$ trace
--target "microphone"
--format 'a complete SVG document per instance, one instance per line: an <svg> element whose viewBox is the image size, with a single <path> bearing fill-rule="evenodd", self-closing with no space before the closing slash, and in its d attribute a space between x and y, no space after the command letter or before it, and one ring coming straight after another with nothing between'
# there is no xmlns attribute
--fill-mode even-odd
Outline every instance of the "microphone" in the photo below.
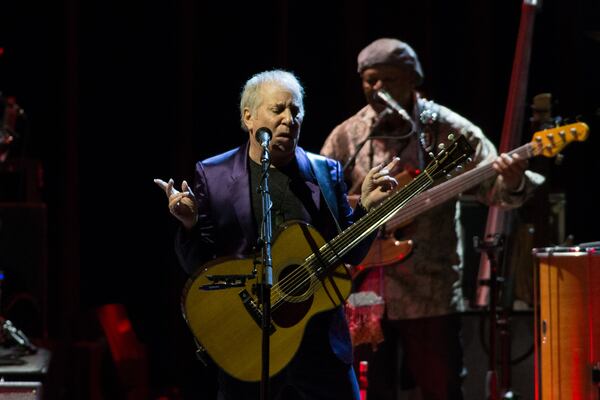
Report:
<svg viewBox="0 0 600 400"><path fill-rule="evenodd" d="M400 115L407 120L411 121L410 117L406 110L397 102L393 98L388 92L383 89L378 89L374 94L374 98L382 102L394 111Z"/></svg>
<svg viewBox="0 0 600 400"><path fill-rule="evenodd" d="M272 133L270 129L265 127L260 127L255 133L255 138L260 145L264 148L268 148L269 143L272 137Z"/></svg>

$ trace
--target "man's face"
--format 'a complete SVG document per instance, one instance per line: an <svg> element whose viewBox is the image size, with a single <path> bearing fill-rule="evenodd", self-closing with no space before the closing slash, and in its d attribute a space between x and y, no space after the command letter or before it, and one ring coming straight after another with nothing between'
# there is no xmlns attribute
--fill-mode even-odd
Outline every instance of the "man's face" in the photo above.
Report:
<svg viewBox="0 0 600 400"><path fill-rule="evenodd" d="M254 137L256 130L262 127L269 128L273 135L269 145L273 165L282 165L290 161L294 156L299 137L302 120L300 113L301 99L295 97L292 91L285 87L274 83L266 83L260 89L259 105L253 115L249 109L244 110L244 119L250 135L250 155L253 160L259 160L262 153L262 149Z"/></svg>
<svg viewBox="0 0 600 400"><path fill-rule="evenodd" d="M386 90L403 107L407 108L410 104L415 86L415 78L414 74L410 69L392 65L386 65L382 64L371 67L364 70L361 75L363 91L367 101L378 113L384 110L386 106L382 103L375 99L374 94L377 90L382 89Z"/></svg>

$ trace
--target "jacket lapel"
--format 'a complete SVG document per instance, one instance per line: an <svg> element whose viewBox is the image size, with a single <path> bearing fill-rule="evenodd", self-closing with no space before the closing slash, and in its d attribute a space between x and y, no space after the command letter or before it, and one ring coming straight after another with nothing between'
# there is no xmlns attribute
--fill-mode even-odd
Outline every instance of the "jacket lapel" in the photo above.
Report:
<svg viewBox="0 0 600 400"><path fill-rule="evenodd" d="M316 207L316 208L320 210L321 204L320 206L321 192L319 186L313 173L310 164L308 157L303 149L297 146L296 151L296 159L298 164L299 172L307 186L311 191L313 201Z"/></svg>
<svg viewBox="0 0 600 400"><path fill-rule="evenodd" d="M245 146L241 146L233 159L233 166L231 176L228 185L228 193L230 193L233 199L233 208L239 224L249 245L252 246L256 243L257 237L257 232L252 214L250 183L248 168L248 151L249 141Z"/></svg>

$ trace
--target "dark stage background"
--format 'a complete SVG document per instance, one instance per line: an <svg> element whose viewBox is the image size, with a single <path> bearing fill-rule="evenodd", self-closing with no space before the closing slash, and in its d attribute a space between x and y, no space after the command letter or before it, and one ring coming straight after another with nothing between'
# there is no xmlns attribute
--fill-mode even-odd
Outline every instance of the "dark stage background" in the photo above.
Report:
<svg viewBox="0 0 600 400"><path fill-rule="evenodd" d="M38 2L24 0L0 3L0 92L15 97L27 113L28 129L22 143L23 154L42 162L44 173L43 199L47 206L49 344L56 350L52 367L54 392L59 398L80 398L81 384L71 384L81 369L90 368L74 345L95 336L92 311L101 304L124 303L139 339L148 347L152 391L156 394L179 391L186 398L209 398L214 385L214 370L202 368L193 355L194 345L179 311L179 295L186 278L176 263L172 242L176 225L168 214L164 195L151 180L155 178L191 179L195 161L241 144L246 138L239 127L238 94L249 75L270 68L285 68L296 72L306 86L306 116L300 145L317 153L330 129L364 105L355 63L357 52L376 37L393 36L411 43L419 55L425 71L424 94L475 121L498 146L520 14L520 1L389 1L310 2L280 1L251 2L139 1L85 1L73 0ZM551 186L566 193L566 233L574 235L575 243L598 240L597 187L600 162L596 148L600 141L596 129L600 124L600 2L593 0L546 0L536 19L527 103L539 92L551 92L556 100L555 114L574 119L578 115L592 127L589 141L568 146L562 167L551 167Z"/></svg>

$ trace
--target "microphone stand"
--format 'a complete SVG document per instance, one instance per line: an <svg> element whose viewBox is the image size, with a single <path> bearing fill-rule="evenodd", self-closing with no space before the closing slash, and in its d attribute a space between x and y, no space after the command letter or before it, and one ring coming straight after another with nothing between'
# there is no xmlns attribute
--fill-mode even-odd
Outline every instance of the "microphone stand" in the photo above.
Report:
<svg viewBox="0 0 600 400"><path fill-rule="evenodd" d="M271 308L271 288L273 284L272 269L272 260L271 249L272 239L271 208L272 204L268 184L268 180L270 164L270 154L267 146L263 146L263 151L261 157L262 176L259 188L262 200L262 209L263 215L261 233L259 240L262 248L263 273L260 286L260 297L262 304L262 318L261 322L262 336L262 347L260 399L265 400L269 399L269 368L270 346Z"/></svg>
<svg viewBox="0 0 600 400"><path fill-rule="evenodd" d="M512 398L500 393L498 382L497 361L497 331L500 326L502 330L500 333L503 350L506 350L507 328L507 315L499 321L498 314L498 302L499 286L503 281L503 277L499 276L498 271L498 253L502 250L504 242L504 235L497 234L482 240L476 236L472 239L477 252L485 252L488 258L490 266L490 273L489 280L480 283L489 286L489 348L488 371L486 377L486 399L491 400L496 400ZM502 354L502 359L503 369L507 366L506 354ZM506 375L510 373L504 369L502 379L505 384ZM513 393L509 389L507 392Z"/></svg>
<svg viewBox="0 0 600 400"><path fill-rule="evenodd" d="M378 129L371 129L369 134L363 141L359 143L354 153L350 159L343 165L343 170L344 174L348 169L353 169L358 154L364 146L366 142L374 138L389 139L399 139L395 137L390 137L378 135ZM387 107L378 115L377 119L380 120L385 116L394 112L391 108ZM372 165L372 159L371 162Z"/></svg>
<svg viewBox="0 0 600 400"><path fill-rule="evenodd" d="M355 152L349 160L344 164L343 169L344 174L348 169L352 169L353 168L358 154L366 143L368 141L372 139L373 137L374 130L372 130L369 134L366 139L359 143Z"/></svg>

